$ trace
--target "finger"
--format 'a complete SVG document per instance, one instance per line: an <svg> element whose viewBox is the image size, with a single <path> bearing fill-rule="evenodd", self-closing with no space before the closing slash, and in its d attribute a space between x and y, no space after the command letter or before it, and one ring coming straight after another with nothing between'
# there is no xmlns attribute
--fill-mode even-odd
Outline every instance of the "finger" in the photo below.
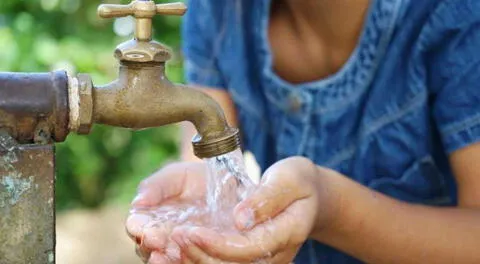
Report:
<svg viewBox="0 0 480 264"><path fill-rule="evenodd" d="M165 253L158 251L154 251L156 252L152 252L151 256L148 262L150 264L182 264L185 262L182 262L180 258L174 258Z"/></svg>
<svg viewBox="0 0 480 264"><path fill-rule="evenodd" d="M266 260L265 263L272 264L289 264L293 263L293 260L297 253L299 248L297 247L293 247L295 248L290 248L287 250L280 252L274 256L270 259Z"/></svg>
<svg viewBox="0 0 480 264"><path fill-rule="evenodd" d="M136 243L135 250L135 251L137 255L145 264L149 259L151 254L151 251L148 249L137 244Z"/></svg>
<svg viewBox="0 0 480 264"><path fill-rule="evenodd" d="M237 205L234 211L236 225L239 229L244 230L249 229L258 224L273 218L290 206L295 201L306 198L310 195L308 188L297 175L298 171L293 172L291 166L288 162L279 162L267 170L259 187L255 190L253 194Z"/></svg>
<svg viewBox="0 0 480 264"><path fill-rule="evenodd" d="M191 244L187 246L186 247L185 251L184 249L185 263L200 264L239 264L241 263L228 262L213 258L213 257L209 256L199 248L196 246L192 244Z"/></svg>
<svg viewBox="0 0 480 264"><path fill-rule="evenodd" d="M126 228L127 233L130 237L133 240L138 243L138 239L143 236L143 230L146 224L148 224L151 220L151 216L144 214L132 214L127 218L125 226Z"/></svg>
<svg viewBox="0 0 480 264"><path fill-rule="evenodd" d="M181 255L179 246L173 241L174 240L169 239L166 250L165 249L165 254L170 260L172 264L181 263Z"/></svg>
<svg viewBox="0 0 480 264"><path fill-rule="evenodd" d="M179 247L181 251L181 258L183 262L187 264L192 263L192 264L207 263L213 263L213 260L200 250L197 246L190 242L187 236L182 233L178 231L174 230L171 237L176 242ZM186 230L192 227L184 227L182 228L176 228L179 230Z"/></svg>
<svg viewBox="0 0 480 264"><path fill-rule="evenodd" d="M182 264L195 264L193 261L187 258L185 258L182 262Z"/></svg>
<svg viewBox="0 0 480 264"><path fill-rule="evenodd" d="M184 250L182 251L186 258L186 259L192 263L199 264L210 264L219 263L220 261L214 259L206 254L196 246L192 244L191 244L187 246L186 246Z"/></svg>
<svg viewBox="0 0 480 264"><path fill-rule="evenodd" d="M170 260L169 259L166 255L161 252L157 251L153 251L148 261L148 264L171 264Z"/></svg>
<svg viewBox="0 0 480 264"><path fill-rule="evenodd" d="M182 253L193 244L202 250L208 255L212 257L226 261L243 262L251 261L258 258L265 257L265 250L251 242L248 237L243 236L239 234L233 234L227 236L205 228L194 228L194 231L176 229L172 234L172 239L176 241L182 249Z"/></svg>
<svg viewBox="0 0 480 264"><path fill-rule="evenodd" d="M164 251L167 249L168 242L168 238L173 228L173 223L169 222L164 223L157 223L156 225L152 226L145 227L143 231L143 237L142 241L143 245L149 248Z"/></svg>
<svg viewBox="0 0 480 264"><path fill-rule="evenodd" d="M168 199L182 194L185 186L189 186L196 183L187 184L186 181L191 180L198 181L198 177L187 177L192 174L204 174L205 165L199 162L183 162L181 163L175 163L165 167L140 183L139 188L139 192L132 202L133 207L145 207L154 206Z"/></svg>

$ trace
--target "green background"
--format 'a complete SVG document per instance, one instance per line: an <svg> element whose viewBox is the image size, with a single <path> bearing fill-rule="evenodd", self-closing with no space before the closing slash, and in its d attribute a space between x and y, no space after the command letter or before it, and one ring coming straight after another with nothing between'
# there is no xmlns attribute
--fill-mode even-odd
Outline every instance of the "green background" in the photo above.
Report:
<svg viewBox="0 0 480 264"><path fill-rule="evenodd" d="M0 71L29 72L45 72L61 69L67 70L70 74L87 73L91 75L96 85L106 84L117 77L117 61L112 57L115 46L130 38L131 18L119 20L98 18L96 11L98 5L102 3L127 3L131 1L65 0L1 0L0 7ZM133 132L129 130L96 125L89 136L70 135L64 143L57 144L56 164L57 168L56 197L58 210L77 208L95 208L107 203L128 203L135 193L137 184L167 161L177 157L178 128L174 126L165 127ZM174 82L183 82L183 70L180 49L180 29L181 17L156 17L154 21L154 38L172 48L174 55L167 65L167 77Z"/></svg>

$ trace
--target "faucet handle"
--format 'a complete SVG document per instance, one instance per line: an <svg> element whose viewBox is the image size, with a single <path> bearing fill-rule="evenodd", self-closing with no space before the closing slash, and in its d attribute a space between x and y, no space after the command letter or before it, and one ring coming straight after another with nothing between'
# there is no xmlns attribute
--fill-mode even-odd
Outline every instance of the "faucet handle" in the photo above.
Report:
<svg viewBox="0 0 480 264"><path fill-rule="evenodd" d="M135 38L139 41L150 41L152 38L152 18L156 15L183 15L186 11L186 4L179 2L175 3L155 4L155 2L151 0L135 0L127 5L105 4L100 5L97 12L100 17L106 18L122 17L132 15L136 20Z"/></svg>

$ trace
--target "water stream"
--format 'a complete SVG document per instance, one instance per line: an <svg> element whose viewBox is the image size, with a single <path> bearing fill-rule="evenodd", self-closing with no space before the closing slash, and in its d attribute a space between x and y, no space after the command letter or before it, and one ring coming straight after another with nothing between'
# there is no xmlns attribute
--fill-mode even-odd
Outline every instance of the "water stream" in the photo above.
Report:
<svg viewBox="0 0 480 264"><path fill-rule="evenodd" d="M208 169L207 176L207 190L206 201L208 212L211 217L212 228L217 228L226 229L233 228L233 207L245 198L255 189L255 185L245 171L243 155L239 149L223 155L211 158L205 160Z"/></svg>

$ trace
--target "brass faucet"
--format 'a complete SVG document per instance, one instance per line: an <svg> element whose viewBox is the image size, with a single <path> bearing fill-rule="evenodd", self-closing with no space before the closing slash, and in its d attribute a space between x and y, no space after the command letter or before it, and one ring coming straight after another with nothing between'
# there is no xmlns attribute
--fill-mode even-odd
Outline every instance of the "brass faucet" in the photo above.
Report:
<svg viewBox="0 0 480 264"><path fill-rule="evenodd" d="M103 18L121 17L131 15L136 19L135 38L117 46L114 54L120 64L118 79L104 86L94 87L88 75L80 75L76 77L69 77L70 130L82 134L88 134L92 123L96 123L135 129L154 127L185 121L191 121L199 132L192 140L195 155L201 158L216 156L229 152L239 147L239 139L238 130L228 126L221 107L209 96L196 89L181 85L172 83L165 77L165 63L170 57L170 52L168 48L158 42L152 40L152 19L156 14L169 15L183 15L187 7L182 3L157 4L153 1L136 0L127 5L113 5L107 4L101 5L98 9L99 16Z"/></svg>

